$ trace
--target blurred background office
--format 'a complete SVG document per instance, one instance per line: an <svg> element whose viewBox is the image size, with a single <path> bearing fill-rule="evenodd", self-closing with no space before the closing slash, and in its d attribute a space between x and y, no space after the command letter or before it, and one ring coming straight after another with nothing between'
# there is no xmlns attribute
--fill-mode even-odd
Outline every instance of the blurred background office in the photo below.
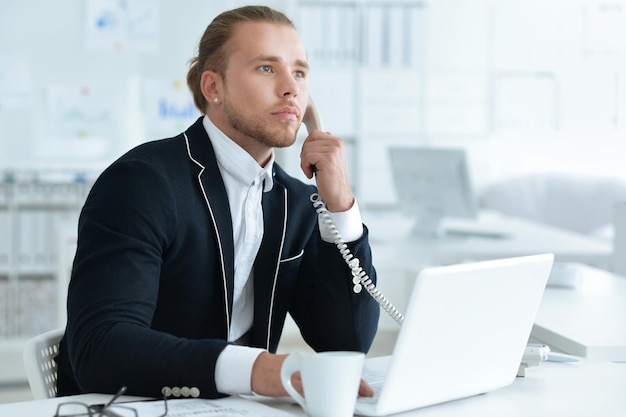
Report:
<svg viewBox="0 0 626 417"><path fill-rule="evenodd" d="M310 88L325 128L344 138L349 151L352 184L365 214L397 210L398 200L387 152L391 146L411 146L463 149L466 154L474 197L482 206L554 224L602 239L611 239L614 232L611 221L613 203L626 197L624 158L626 154L626 0L278 0L255 1L284 11L297 23L311 62ZM142 142L178 134L198 117L185 83L188 62L207 24L218 12L248 3L243 1L172 0L0 0L0 385L23 381L20 350L26 338L64 324L63 298L74 248L77 216L90 185L102 169L128 149ZM280 151L277 159L297 176L299 147Z"/></svg>

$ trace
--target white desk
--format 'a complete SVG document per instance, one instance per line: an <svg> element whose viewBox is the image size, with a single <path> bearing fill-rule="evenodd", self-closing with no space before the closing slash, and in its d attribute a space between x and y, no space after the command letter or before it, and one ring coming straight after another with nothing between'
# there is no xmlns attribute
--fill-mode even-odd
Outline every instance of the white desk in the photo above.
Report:
<svg viewBox="0 0 626 417"><path fill-rule="evenodd" d="M578 356L604 360L626 362L626 278L595 268L580 264L565 265L564 271L555 271L563 275L563 281L568 281L573 286L560 288L548 287L544 294L531 335L534 340L550 345L553 349Z"/></svg>
<svg viewBox="0 0 626 417"><path fill-rule="evenodd" d="M412 220L397 212L385 211L376 212L364 211L363 218L370 230L370 238L375 265L378 273L378 287L385 295L401 312L405 311L415 276L419 270L428 265L437 265L554 252L556 262L582 262L605 268L610 266L613 252L612 243L608 241L517 218L504 216L491 212L483 212L477 222L456 220L447 220L444 225L453 228L488 230L503 232L509 234L507 238L460 237L420 238L411 235ZM379 325L379 329L390 331L397 329L397 325L383 313Z"/></svg>
<svg viewBox="0 0 626 417"><path fill-rule="evenodd" d="M396 416L435 417L464 417L471 416L494 417L626 417L626 364L595 361L572 364L547 362L527 370L527 377L517 378L510 386L485 394L400 414ZM53 416L59 402L68 401L69 397L56 399L4 404L0 404L0 416L39 417ZM264 403L291 413L295 416L306 416L298 406L285 402L269 400ZM94 404L107 402L111 396L93 394L70 398Z"/></svg>
<svg viewBox="0 0 626 417"><path fill-rule="evenodd" d="M394 415L400 417L467 417L471 416L494 417L626 417L626 365L606 362L593 362L573 364L547 362L538 367L527 369L527 377L517 378L512 385L489 393ZM282 404L278 408L292 412L298 416L305 416L297 406Z"/></svg>
<svg viewBox="0 0 626 417"><path fill-rule="evenodd" d="M427 264L442 264L455 263L471 260L477 260L553 252L557 261L581 262L608 268L613 251L612 242L537 223L518 218L504 216L493 212L483 212L477 221L447 220L445 226L452 228L485 230L503 232L509 236L502 238L465 237L421 238L411 235L411 220L395 212L376 212L364 212L363 217L370 230L370 238L374 256L377 264L381 263L402 261L405 265L420 266Z"/></svg>

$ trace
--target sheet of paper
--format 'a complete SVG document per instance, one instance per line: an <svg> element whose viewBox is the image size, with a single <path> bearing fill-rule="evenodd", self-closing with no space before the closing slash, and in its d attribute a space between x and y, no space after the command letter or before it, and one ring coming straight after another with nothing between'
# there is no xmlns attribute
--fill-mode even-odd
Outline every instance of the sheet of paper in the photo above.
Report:
<svg viewBox="0 0 626 417"><path fill-rule="evenodd" d="M216 400L200 399L171 399L167 401L168 409L167 417L239 417L243 416L260 417L293 417L296 415L275 409L261 403L254 401L236 397L228 397ZM143 402L123 403L124 407L130 407L134 408L139 416L145 417L158 416L162 414L164 410L164 405L162 400L160 401L147 401ZM122 407L115 407L114 412L122 411Z"/></svg>

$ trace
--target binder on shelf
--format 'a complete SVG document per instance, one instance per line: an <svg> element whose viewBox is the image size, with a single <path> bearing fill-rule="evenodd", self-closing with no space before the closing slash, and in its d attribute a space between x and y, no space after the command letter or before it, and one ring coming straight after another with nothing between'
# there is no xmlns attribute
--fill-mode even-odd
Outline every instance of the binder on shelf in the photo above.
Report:
<svg viewBox="0 0 626 417"><path fill-rule="evenodd" d="M310 60L320 67L331 66L348 66L359 63L358 43L356 33L358 27L356 6L351 4L328 4L320 5L308 4L300 6L300 17L298 25Z"/></svg>
<svg viewBox="0 0 626 417"><path fill-rule="evenodd" d="M9 213L7 209L0 206L0 277L8 273L10 266L10 255L11 233L10 220Z"/></svg>
<svg viewBox="0 0 626 417"><path fill-rule="evenodd" d="M17 170L4 176L4 181L0 183L0 340L31 336L59 325L60 310L57 305L65 296L67 277L59 277L59 257L60 225L77 225L80 211L94 178L82 174L78 175L68 170L51 171ZM59 281L65 282L65 286L61 289ZM64 258L70 258L71 254L65 254Z"/></svg>

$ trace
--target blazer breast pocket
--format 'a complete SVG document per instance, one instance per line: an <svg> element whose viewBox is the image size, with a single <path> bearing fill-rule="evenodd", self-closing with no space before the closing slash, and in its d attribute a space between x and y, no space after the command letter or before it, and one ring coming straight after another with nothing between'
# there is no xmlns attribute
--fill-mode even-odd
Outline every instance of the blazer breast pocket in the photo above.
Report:
<svg viewBox="0 0 626 417"><path fill-rule="evenodd" d="M279 285L285 290L288 288L292 288L299 274L302 264L304 257L304 248L298 253L284 258L280 260L279 264L278 277L278 282L283 284ZM283 286L287 285L287 287Z"/></svg>
<svg viewBox="0 0 626 417"><path fill-rule="evenodd" d="M280 263L283 264L294 262L301 260L301 259L304 254L304 249L302 249L299 253L293 256L288 257L280 260Z"/></svg>

